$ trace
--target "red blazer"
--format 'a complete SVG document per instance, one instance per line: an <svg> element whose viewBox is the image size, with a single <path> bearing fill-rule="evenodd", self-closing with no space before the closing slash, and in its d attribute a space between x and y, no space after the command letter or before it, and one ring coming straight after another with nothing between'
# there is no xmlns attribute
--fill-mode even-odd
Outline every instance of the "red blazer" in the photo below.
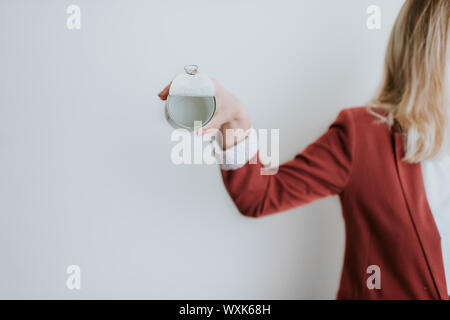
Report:
<svg viewBox="0 0 450 320"><path fill-rule="evenodd" d="M222 171L225 186L240 212L248 217L260 217L300 206L330 195L339 195L345 222L346 238L345 256L337 299L448 299L439 233L427 201L420 164L410 164L401 160L404 152L401 134L393 131L364 107L343 110L325 133L292 160L280 166L277 175L260 175L261 163L247 165L234 171ZM367 285L368 274L366 269L371 265L379 265L381 273L381 289L369 289Z"/></svg>

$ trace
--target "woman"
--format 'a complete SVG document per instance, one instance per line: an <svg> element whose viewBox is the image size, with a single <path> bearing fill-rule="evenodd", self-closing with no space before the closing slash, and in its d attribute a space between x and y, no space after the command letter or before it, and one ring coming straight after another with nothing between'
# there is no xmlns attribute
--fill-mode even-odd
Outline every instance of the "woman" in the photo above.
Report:
<svg viewBox="0 0 450 320"><path fill-rule="evenodd" d="M223 180L229 193L239 210L246 216L259 217L297 207L330 195L339 195L346 227L346 247L338 299L448 299L450 286L445 274L450 278L450 162L447 149L449 126L448 84L446 75L448 34L450 14L450 0L407 0L401 10L392 32L386 56L385 78L378 96L372 106L344 109L323 135L292 160L282 165L276 175L260 175L261 164L258 159L256 164L247 163L241 166L222 167ZM213 120L206 128L243 129L250 133L250 124L245 108L238 100L216 83L218 110ZM374 288L366 284L371 266L379 267L382 288ZM235 148L237 143L245 143L246 135L224 142L224 149ZM168 87L159 94L164 101L168 94ZM248 159L257 155L250 151Z"/></svg>

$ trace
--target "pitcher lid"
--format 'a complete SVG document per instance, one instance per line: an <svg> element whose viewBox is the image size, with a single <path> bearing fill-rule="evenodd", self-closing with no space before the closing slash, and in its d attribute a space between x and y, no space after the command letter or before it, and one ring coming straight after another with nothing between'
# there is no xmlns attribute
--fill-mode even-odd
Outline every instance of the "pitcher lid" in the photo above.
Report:
<svg viewBox="0 0 450 320"><path fill-rule="evenodd" d="M172 82L169 92L170 95L185 96L198 96L202 97L207 96L215 96L215 88L214 84L210 78L206 75L198 71L198 65L193 64L184 66L185 73L178 74Z"/></svg>

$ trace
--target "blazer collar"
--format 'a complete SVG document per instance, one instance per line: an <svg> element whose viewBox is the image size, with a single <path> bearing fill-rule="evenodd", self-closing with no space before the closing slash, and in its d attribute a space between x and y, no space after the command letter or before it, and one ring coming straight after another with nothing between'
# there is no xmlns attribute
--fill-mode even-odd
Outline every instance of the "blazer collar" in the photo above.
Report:
<svg viewBox="0 0 450 320"><path fill-rule="evenodd" d="M448 299L448 294L446 286L445 274L442 255L441 242L441 238L427 199L423 180L422 171L420 163L412 164L402 160L404 153L404 144L402 136L399 132L394 132L395 156L397 169L403 192L408 208L410 216L420 243L437 291L441 299Z"/></svg>

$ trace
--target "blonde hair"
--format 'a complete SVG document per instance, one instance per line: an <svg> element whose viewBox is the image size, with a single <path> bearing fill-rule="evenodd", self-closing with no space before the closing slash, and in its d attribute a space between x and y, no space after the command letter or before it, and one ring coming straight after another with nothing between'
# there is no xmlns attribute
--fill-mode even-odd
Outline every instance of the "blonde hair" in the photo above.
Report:
<svg viewBox="0 0 450 320"><path fill-rule="evenodd" d="M450 15L450 0L407 0L403 6L396 21L391 34L386 54L384 79L379 93L372 103L385 111L387 121L391 127L398 126L404 135L405 147L405 154L403 160L414 163L432 158L440 153L446 144L449 128L449 108L447 90L447 73L446 75L448 34Z"/></svg>

